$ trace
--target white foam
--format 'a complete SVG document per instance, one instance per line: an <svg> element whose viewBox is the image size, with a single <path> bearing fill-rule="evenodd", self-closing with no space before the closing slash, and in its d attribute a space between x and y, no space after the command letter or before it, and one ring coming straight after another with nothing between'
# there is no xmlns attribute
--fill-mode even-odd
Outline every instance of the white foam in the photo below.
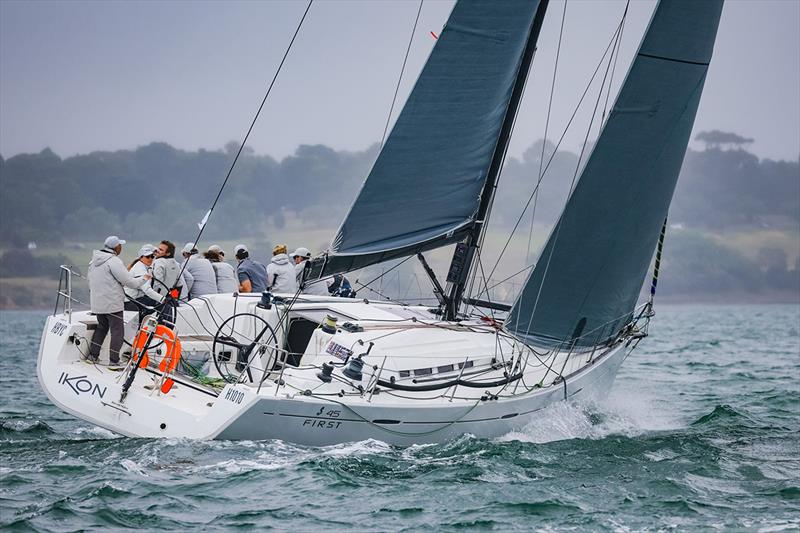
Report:
<svg viewBox="0 0 800 533"><path fill-rule="evenodd" d="M347 457L355 455L370 455L387 453L392 452L391 446L382 441L371 439L367 440L330 446L323 449L322 455L333 457Z"/></svg>
<svg viewBox="0 0 800 533"><path fill-rule="evenodd" d="M662 449L651 452L645 452L644 457L653 462L660 462L666 460L670 460L678 457L678 454L671 450L667 449Z"/></svg>
<svg viewBox="0 0 800 533"><path fill-rule="evenodd" d="M104 428L97 426L91 426L87 427L78 427L71 432L75 435L83 437L88 436L89 438L112 439L122 438L117 434Z"/></svg>
<svg viewBox="0 0 800 533"><path fill-rule="evenodd" d="M128 471L145 477L149 477L142 466L130 459L125 459L120 462L120 465Z"/></svg>
<svg viewBox="0 0 800 533"><path fill-rule="evenodd" d="M228 474L236 474L244 472L257 471L268 471L282 469L295 463L298 461L289 461L262 456L258 459L264 459L264 461L233 459L223 461L216 463L200 466L197 470L220 472Z"/></svg>
<svg viewBox="0 0 800 533"><path fill-rule="evenodd" d="M592 403L575 403L559 402L548 407L537 413L536 418L520 430L510 432L498 438L500 442L516 440L524 442L543 443L561 440L576 439L600 439L612 434L621 434L629 436L640 434L645 430L626 414L609 408L605 405Z"/></svg>

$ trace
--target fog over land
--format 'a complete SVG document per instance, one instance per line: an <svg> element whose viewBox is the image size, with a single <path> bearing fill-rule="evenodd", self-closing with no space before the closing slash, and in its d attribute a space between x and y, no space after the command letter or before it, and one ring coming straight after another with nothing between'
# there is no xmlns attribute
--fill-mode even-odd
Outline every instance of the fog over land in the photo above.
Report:
<svg viewBox="0 0 800 533"><path fill-rule="evenodd" d="M235 142L215 151L182 151L162 142L132 149L61 158L50 149L0 160L0 222L0 277L58 276L58 263L85 264L90 250L109 234L118 234L132 242L123 255L131 260L139 244L167 239L180 243L192 240L237 149ZM800 301L800 163L760 159L746 150L748 139L727 132L713 131L699 134L704 150L688 150L671 209L660 293L689 300ZM364 151L338 151L323 145L302 145L291 156L279 160L247 151L241 158L204 233L201 249L215 241L232 248L239 241L247 242L258 259L266 260L273 244L286 243L291 247L308 246L315 254L326 250L377 153L377 144ZM531 145L520 158L509 158L502 174L483 255L487 268L494 264L509 235L517 228L492 278L499 281L532 264L566 200L570 181L578 163L578 153L558 150L536 198L536 211L523 211L538 175L542 141ZM395 295L431 296L411 261L396 271L381 292L395 290ZM510 280L496 297L510 299L524 279L524 272ZM431 263L442 274L448 265L450 250L431 253ZM554 151L550 142L544 148L546 161ZM360 279L370 279L379 267L375 267ZM33 253L27 249L29 241L38 243ZM14 291L6 284L4 297Z"/></svg>

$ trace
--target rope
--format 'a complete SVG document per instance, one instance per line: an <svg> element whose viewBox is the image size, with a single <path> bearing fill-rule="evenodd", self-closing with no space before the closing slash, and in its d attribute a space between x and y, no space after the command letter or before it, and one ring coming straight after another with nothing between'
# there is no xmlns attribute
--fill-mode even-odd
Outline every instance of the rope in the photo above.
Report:
<svg viewBox="0 0 800 533"><path fill-rule="evenodd" d="M624 14L619 33L619 37L615 45L616 52L607 91L601 122L604 122L607 116L608 104L611 89L618 59L619 59L619 53L621 46L622 35L624 31L625 19L626 21ZM626 5L625 12L626 14L631 0L627 0ZM612 56L614 55L614 51L612 49Z"/></svg>
<svg viewBox="0 0 800 533"><path fill-rule="evenodd" d="M667 218L665 218L658 240L654 266L653 276L651 284L649 305L652 307L657 287L658 278L659 274L665 236L667 225Z"/></svg>
<svg viewBox="0 0 800 533"><path fill-rule="evenodd" d="M309 0L304 12L287 47L276 71L257 110L245 135L221 185L216 196L201 225L198 233L194 240L195 246L197 245L212 214L231 176L234 169L261 112L281 71L287 57L291 49L314 0ZM183 263L182 269L177 277L180 278L188 264L188 260Z"/></svg>
<svg viewBox="0 0 800 533"><path fill-rule="evenodd" d="M386 122L380 145L381 149L383 146L385 141L399 89L409 54L420 15L423 3L424 0L420 0L418 9L404 58L393 96L392 102Z"/></svg>
<svg viewBox="0 0 800 533"><path fill-rule="evenodd" d="M258 108L221 185L210 208L201 222L198 233L194 240L196 247L212 214L228 182L259 116L268 98L280 72L311 7L313 0L309 1L286 50ZM139 366L133 365L123 386L120 401L124 401ZM176 280L180 280L189 263L188 258L182 266ZM169 305L164 305L156 314L157 321L161 319ZM144 347L149 347L150 337Z"/></svg>
<svg viewBox="0 0 800 533"><path fill-rule="evenodd" d="M553 99L558 67L567 7L568 2L565 0L562 15L556 54L553 73L547 113L539 165L538 180L542 179L544 159L550 120ZM535 215L538 197L538 188L534 196L534 201L531 218L531 222L528 241L528 245L526 253L526 260L530 261L530 251L534 225Z"/></svg>

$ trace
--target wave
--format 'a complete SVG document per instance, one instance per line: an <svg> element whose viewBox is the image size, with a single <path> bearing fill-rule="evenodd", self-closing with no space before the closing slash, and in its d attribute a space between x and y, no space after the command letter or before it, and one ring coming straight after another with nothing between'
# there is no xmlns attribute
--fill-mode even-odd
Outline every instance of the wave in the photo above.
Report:
<svg viewBox="0 0 800 533"><path fill-rule="evenodd" d="M705 414L690 424L692 426L699 426L739 419L746 419L746 417L741 413L728 404L716 405L711 413Z"/></svg>
<svg viewBox="0 0 800 533"><path fill-rule="evenodd" d="M46 436L56 434L56 431L46 423L37 419L33 420L27 419L12 418L10 419L0 419L0 439L9 439L22 436L26 438L33 438Z"/></svg>

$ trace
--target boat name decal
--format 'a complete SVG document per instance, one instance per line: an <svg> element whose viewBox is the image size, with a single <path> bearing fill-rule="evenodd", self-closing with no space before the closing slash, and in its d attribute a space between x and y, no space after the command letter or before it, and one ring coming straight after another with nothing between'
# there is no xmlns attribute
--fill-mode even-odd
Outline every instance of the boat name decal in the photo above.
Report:
<svg viewBox="0 0 800 533"><path fill-rule="evenodd" d="M92 396L97 396L102 399L107 391L107 387L103 386L103 387L91 382L86 375L74 376L70 377L67 372L62 372L60 377L58 383L68 386L79 396L84 393L88 393Z"/></svg>
<svg viewBox="0 0 800 533"><path fill-rule="evenodd" d="M302 426L305 427L314 427L320 429L337 429L341 426L342 422L340 421L329 420L309 419L304 419Z"/></svg>
<svg viewBox="0 0 800 533"><path fill-rule="evenodd" d="M341 345L332 341L328 343L325 352L341 360L345 360L353 354L353 351Z"/></svg>
<svg viewBox="0 0 800 533"><path fill-rule="evenodd" d="M237 404L241 404L244 398L245 394L244 392L229 388L224 397L225 399Z"/></svg>
<svg viewBox="0 0 800 533"><path fill-rule="evenodd" d="M319 410L315 415L317 417L324 415L330 418L337 418L340 416L341 412L340 410L336 410L330 409L326 412L325 411L326 407L325 406L321 406Z"/></svg>
<svg viewBox="0 0 800 533"><path fill-rule="evenodd" d="M64 332L67 330L68 324L60 321L55 323L53 327L51 328L51 332L60 336L63 336Z"/></svg>

